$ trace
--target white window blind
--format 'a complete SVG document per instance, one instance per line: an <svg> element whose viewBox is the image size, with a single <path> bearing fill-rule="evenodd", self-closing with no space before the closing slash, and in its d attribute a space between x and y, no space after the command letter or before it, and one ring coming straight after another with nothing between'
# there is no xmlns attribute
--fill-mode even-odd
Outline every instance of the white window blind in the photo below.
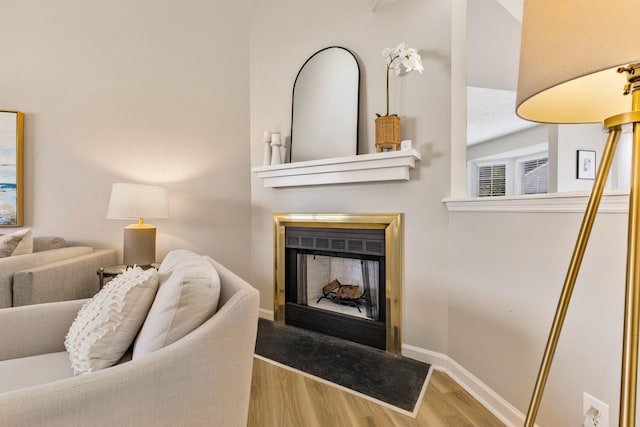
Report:
<svg viewBox="0 0 640 427"><path fill-rule="evenodd" d="M548 192L548 158L544 158L534 159L523 162L523 167L522 184L523 194L542 194Z"/></svg>
<svg viewBox="0 0 640 427"><path fill-rule="evenodd" d="M506 164L494 164L496 165L482 166L477 167L477 174L476 185L477 183L476 193L478 197L503 196L506 194Z"/></svg>

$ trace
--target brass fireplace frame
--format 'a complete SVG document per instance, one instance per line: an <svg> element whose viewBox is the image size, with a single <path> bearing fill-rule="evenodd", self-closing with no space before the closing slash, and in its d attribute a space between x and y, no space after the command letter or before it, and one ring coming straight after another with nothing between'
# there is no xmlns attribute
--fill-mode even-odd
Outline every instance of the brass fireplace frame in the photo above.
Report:
<svg viewBox="0 0 640 427"><path fill-rule="evenodd" d="M385 303L386 325L386 351L395 355L401 355L401 330L402 308L403 270L404 231L403 214L399 213L373 214L337 214L333 213L317 214L289 213L275 213L274 221L274 321L283 325L285 321L285 227L289 226L302 227L319 227L362 229L385 229L385 258L386 280L385 286L386 294Z"/></svg>

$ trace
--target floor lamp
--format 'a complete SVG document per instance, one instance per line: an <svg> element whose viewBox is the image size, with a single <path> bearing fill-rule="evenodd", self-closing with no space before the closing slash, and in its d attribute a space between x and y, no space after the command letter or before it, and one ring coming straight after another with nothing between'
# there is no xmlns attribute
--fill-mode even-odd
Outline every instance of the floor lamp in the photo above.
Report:
<svg viewBox="0 0 640 427"><path fill-rule="evenodd" d="M629 211L626 286L621 379L620 415L619 426L635 427L636 396L638 361L638 337L640 313L640 127L640 33L637 26L640 21L640 12L636 0L525 0L524 4L517 101L517 113L521 118L546 123L586 123L603 122L608 136L558 303L525 421L525 427L533 427L573 290L623 125L633 124L633 146Z"/></svg>

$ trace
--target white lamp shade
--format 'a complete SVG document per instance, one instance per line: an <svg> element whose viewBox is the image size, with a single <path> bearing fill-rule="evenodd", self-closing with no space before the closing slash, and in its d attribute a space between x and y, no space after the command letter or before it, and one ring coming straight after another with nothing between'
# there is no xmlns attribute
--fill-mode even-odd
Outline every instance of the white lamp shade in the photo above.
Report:
<svg viewBox="0 0 640 427"><path fill-rule="evenodd" d="M168 204L166 188L161 186L123 183L113 183L107 214L107 219L126 219L153 218L157 219L168 218Z"/></svg>
<svg viewBox="0 0 640 427"><path fill-rule="evenodd" d="M640 8L637 0L525 0L524 4L517 99L517 114L524 119L548 123L594 123L631 110L631 97L622 95L627 79L626 73L617 73L617 67L640 62Z"/></svg>

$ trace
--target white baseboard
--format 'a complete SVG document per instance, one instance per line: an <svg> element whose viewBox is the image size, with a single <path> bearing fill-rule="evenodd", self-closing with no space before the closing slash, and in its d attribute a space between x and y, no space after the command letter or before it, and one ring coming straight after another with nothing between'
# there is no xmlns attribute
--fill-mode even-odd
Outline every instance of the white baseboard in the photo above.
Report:
<svg viewBox="0 0 640 427"><path fill-rule="evenodd" d="M406 344L402 344L402 355L416 360L431 364L434 369L445 372L470 394L506 425L509 427L521 426L526 416L510 403L454 360L447 355L435 352L418 347ZM260 308L259 317L270 320L274 320L274 311Z"/></svg>
<svg viewBox="0 0 640 427"><path fill-rule="evenodd" d="M274 319L274 311L261 308L259 310L259 317L269 320L273 321Z"/></svg>
<svg viewBox="0 0 640 427"><path fill-rule="evenodd" d="M406 344L402 344L402 355L417 360L430 364L436 369L446 373L501 421L505 424L510 427L522 426L526 416L505 399L447 355L431 351Z"/></svg>

